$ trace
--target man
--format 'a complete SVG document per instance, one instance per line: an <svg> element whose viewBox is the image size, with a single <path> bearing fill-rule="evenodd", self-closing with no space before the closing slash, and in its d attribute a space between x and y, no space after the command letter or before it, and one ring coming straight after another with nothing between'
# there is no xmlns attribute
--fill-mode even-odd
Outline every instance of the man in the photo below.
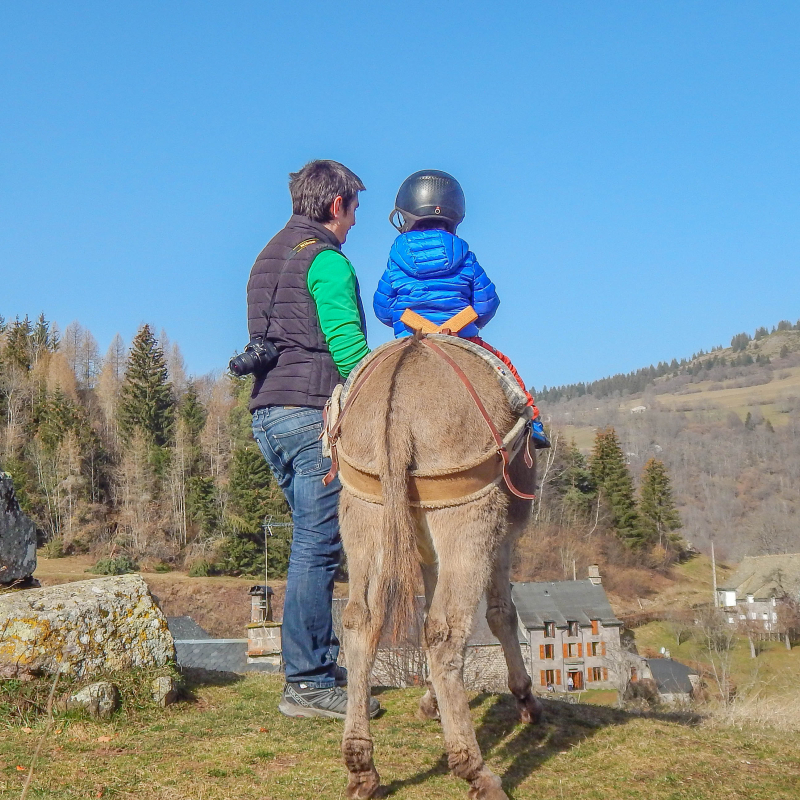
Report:
<svg viewBox="0 0 800 800"><path fill-rule="evenodd" d="M344 718L346 707L346 671L336 664L340 645L333 632L331 610L334 576L340 561L341 549L337 512L340 485L337 479L324 487L322 481L331 464L321 453L322 408L333 390L368 352L365 321L355 271L340 249L355 221L359 192L366 188L356 175L337 161L313 161L289 177L293 214L286 226L266 245L252 268L247 291L249 331L251 338L262 335L277 346L278 360L264 375L256 375L250 404L254 436L291 508L294 526L284 606L282 637L286 683L278 710L293 717L322 716ZM372 699L370 712L374 715L381 706Z"/></svg>

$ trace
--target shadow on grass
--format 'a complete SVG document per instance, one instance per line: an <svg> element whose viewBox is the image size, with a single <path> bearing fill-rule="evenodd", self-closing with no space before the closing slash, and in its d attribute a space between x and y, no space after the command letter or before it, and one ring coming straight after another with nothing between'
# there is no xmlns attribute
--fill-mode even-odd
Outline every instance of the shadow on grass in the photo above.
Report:
<svg viewBox="0 0 800 800"><path fill-rule="evenodd" d="M209 686L228 686L240 682L245 676L233 672L210 670L191 667L178 667L178 672L180 676L179 699L185 702L192 703L198 702L197 689Z"/></svg>
<svg viewBox="0 0 800 800"><path fill-rule="evenodd" d="M511 695L497 695L482 692L470 701L470 708L475 709L492 700L492 704L484 713L476 732L477 741L485 758L494 756L510 762L500 774L504 790L512 797L515 790L537 769L549 759L580 744L605 727L625 724L633 719L644 718L656 719L689 726L696 726L702 719L699 715L651 712L633 713L613 708L584 704L572 704L557 700L542 699L544 710L542 721L536 725L524 725L520 723L515 700ZM423 784L432 777L446 774L450 771L445 753L431 767L408 778L391 782L385 786L385 795L391 795L404 788Z"/></svg>

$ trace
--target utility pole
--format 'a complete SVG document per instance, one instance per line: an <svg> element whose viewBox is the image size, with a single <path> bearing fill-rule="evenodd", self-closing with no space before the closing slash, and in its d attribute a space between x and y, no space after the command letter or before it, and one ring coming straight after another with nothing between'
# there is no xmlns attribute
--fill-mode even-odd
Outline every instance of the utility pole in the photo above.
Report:
<svg viewBox="0 0 800 800"><path fill-rule="evenodd" d="M715 608L719 606L718 600L717 581L717 577L715 557L714 544L712 539L711 544L712 577L713 585L713 600Z"/></svg>

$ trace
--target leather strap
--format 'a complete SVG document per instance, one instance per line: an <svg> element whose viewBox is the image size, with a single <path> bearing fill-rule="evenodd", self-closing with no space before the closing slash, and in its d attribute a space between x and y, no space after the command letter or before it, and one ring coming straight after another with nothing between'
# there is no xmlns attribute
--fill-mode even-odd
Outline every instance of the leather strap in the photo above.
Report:
<svg viewBox="0 0 800 800"><path fill-rule="evenodd" d="M476 391L466 375L457 363L436 344L423 337L422 344L435 352L446 361L459 378L475 402L477 407L487 424L497 445L497 451L503 461L503 478L510 492L521 499L531 500L535 499L536 495L525 493L515 487L508 472L510 460L506 446L497 428L491 419ZM532 467L533 463L528 450L526 461L528 467ZM528 458L532 462L528 466Z"/></svg>

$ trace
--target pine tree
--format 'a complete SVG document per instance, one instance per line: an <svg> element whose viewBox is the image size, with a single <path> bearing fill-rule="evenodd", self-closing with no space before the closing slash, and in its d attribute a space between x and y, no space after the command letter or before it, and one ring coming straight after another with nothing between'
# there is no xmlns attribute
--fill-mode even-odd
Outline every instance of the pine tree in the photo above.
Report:
<svg viewBox="0 0 800 800"><path fill-rule="evenodd" d="M138 332L132 344L121 389L118 410L120 432L126 441L131 439L138 430L148 443L157 447L163 447L169 442L174 420L174 403L171 384L169 383L164 355L149 326L145 324Z"/></svg>
<svg viewBox="0 0 800 800"><path fill-rule="evenodd" d="M237 446L232 455L230 477L229 501L226 510L226 526L228 532L223 548L223 569L228 572L256 574L264 570L264 537L262 526L264 519L271 515L278 520L288 520L288 508L282 494L276 484L265 461L255 445L251 443L247 446ZM288 536L276 536L270 543L270 574L275 575L285 572L288 562Z"/></svg>
<svg viewBox="0 0 800 800"><path fill-rule="evenodd" d="M651 458L645 465L642 474L639 492L639 512L643 530L648 540L654 543L657 538L659 546L665 546L665 540L671 541L671 533L683 526L672 496L671 482L665 466L661 461Z"/></svg>
<svg viewBox="0 0 800 800"><path fill-rule="evenodd" d="M33 345L32 338L33 328L27 314L21 322L18 316L8 327L6 335L6 344L4 350L4 362L9 366L26 371L30 370L33 362Z"/></svg>
<svg viewBox="0 0 800 800"><path fill-rule="evenodd" d="M612 426L597 432L591 460L591 472L593 480L610 512L612 525L620 538L631 546L637 546L643 543L643 533L637 513L632 479L616 432Z"/></svg>
<svg viewBox="0 0 800 800"><path fill-rule="evenodd" d="M586 463L586 459L577 447L573 439L564 450L562 467L554 482L556 490L561 496L562 507L567 516L575 519L587 516L593 499L596 495L596 490L591 472Z"/></svg>

